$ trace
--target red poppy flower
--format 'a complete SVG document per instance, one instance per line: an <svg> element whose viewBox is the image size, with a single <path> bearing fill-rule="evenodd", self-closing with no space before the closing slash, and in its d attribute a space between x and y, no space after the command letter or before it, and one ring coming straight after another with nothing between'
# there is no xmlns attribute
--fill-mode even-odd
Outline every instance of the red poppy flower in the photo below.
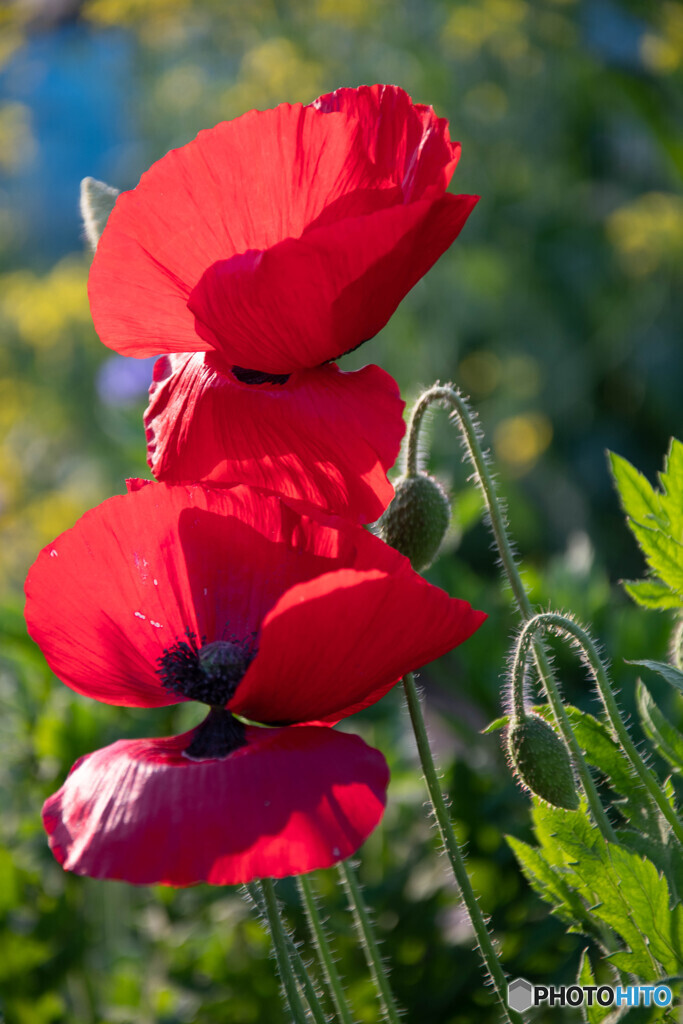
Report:
<svg viewBox="0 0 683 1024"><path fill-rule="evenodd" d="M164 740L122 741L80 760L60 791L46 802L44 817L54 854L70 870L95 876L184 885L203 880L225 885L263 875L278 877L329 865L355 851L381 817L388 775L383 757L355 738L309 722L334 722L380 698L402 674L435 658L468 637L485 617L417 576L406 559L361 528L244 487L217 489L138 483L132 493L111 499L92 511L42 552L27 578L27 623L55 673L73 689L110 704L155 707L194 699L211 707L206 720L188 734ZM276 727L245 726L242 718Z"/></svg>
<svg viewBox="0 0 683 1024"><path fill-rule="evenodd" d="M403 404L393 378L374 365L355 372L341 372L335 364L293 373L287 383L246 384L218 364L213 353L162 356L157 362L145 417L149 464L156 478L168 482L244 483L305 501L364 523L378 519L394 495L386 474L397 457L405 425L402 416Z"/></svg>
<svg viewBox="0 0 683 1024"><path fill-rule="evenodd" d="M385 325L400 301L457 237L478 197L445 194L461 148L449 139L447 122L394 86L377 86L338 90L307 106L284 104L272 110L254 111L200 133L193 142L164 156L145 173L136 189L120 195L100 240L90 274L89 291L94 323L102 342L122 353L138 357L173 352L211 351L220 355L225 366L281 376L335 359L370 338Z"/></svg>

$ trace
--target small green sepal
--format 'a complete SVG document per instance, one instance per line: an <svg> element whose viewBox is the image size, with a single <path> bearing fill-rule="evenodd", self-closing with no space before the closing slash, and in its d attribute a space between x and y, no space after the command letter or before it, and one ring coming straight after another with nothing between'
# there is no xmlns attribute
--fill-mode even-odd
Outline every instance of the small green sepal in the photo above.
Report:
<svg viewBox="0 0 683 1024"><path fill-rule="evenodd" d="M87 240L93 252L95 251L99 240L119 194L119 190L91 177L86 177L81 181L80 196L80 211Z"/></svg>

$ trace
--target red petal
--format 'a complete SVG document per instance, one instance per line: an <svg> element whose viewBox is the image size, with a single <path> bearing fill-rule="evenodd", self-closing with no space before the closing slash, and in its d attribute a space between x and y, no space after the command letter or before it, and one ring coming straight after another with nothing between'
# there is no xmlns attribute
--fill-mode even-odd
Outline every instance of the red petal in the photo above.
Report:
<svg viewBox="0 0 683 1024"><path fill-rule="evenodd" d="M385 806L388 769L382 754L354 736L318 726L271 730L247 729L248 744L222 760L193 762L182 756L190 736L118 742L79 760L60 791L47 800L42 814L54 856L68 870L98 878L119 879L134 883L184 886L203 881L218 885L244 883L260 877L283 877L327 867L353 854L379 822Z"/></svg>
<svg viewBox="0 0 683 1024"><path fill-rule="evenodd" d="M457 237L478 197L447 195L433 202L421 201L311 228L300 238L289 238L263 251L253 250L210 265L189 297L188 305L197 317L197 329L212 347L219 350L228 363L280 375L335 359L373 336L384 326L404 296Z"/></svg>
<svg viewBox="0 0 683 1024"><path fill-rule="evenodd" d="M414 104L406 92L399 87L387 85L374 85L339 89L316 100L314 106L325 112L341 111L359 122L369 157L383 174L401 185L405 201L423 198L436 198L444 192L451 178L460 155L460 144L450 142L447 120L436 117L432 107Z"/></svg>
<svg viewBox="0 0 683 1024"><path fill-rule="evenodd" d="M258 653L229 706L232 710L255 720L281 723L311 720L337 720L379 699L407 672L421 667L467 639L487 617L464 601L452 598L411 570L406 559L394 552L394 569L342 569L290 588L265 617Z"/></svg>
<svg viewBox="0 0 683 1024"><path fill-rule="evenodd" d="M136 356L210 349L194 332L194 319L185 304L204 271L214 262L253 249L265 249L288 237L297 237L327 208L341 199L343 208L349 193L392 188L392 182L384 180L364 153L356 126L343 114L324 115L313 107L284 104L272 110L253 112L200 133L193 142L164 156L145 173L136 189L120 196L99 242L90 274L89 293L95 326L102 341L119 352Z"/></svg>
<svg viewBox="0 0 683 1024"><path fill-rule="evenodd" d="M112 498L90 512L42 552L28 575L26 615L30 634L41 647L52 670L74 690L108 703L130 706L159 706L179 701L161 687L156 671L158 658L190 630L201 640L242 638L259 629L262 618L289 586L344 564L353 564L358 546L365 550L370 539L364 530L343 522L327 524L306 518L276 498L241 487L219 490L149 483L133 493Z"/></svg>
<svg viewBox="0 0 683 1024"><path fill-rule="evenodd" d="M172 483L196 480L216 484L241 482L307 501L364 523L378 519L394 493L385 473L396 460L405 427L402 416L403 405L396 384L384 371L372 366L348 374L331 365L295 374L283 385L242 385L229 373L222 374L212 357L200 355L162 357L156 364L149 406L145 415L149 463L156 477Z"/></svg>

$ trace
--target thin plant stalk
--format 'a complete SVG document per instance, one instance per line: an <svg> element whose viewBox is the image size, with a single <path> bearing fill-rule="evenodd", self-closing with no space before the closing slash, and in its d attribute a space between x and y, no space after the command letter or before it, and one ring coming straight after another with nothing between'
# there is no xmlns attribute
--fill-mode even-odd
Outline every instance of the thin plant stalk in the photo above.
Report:
<svg viewBox="0 0 683 1024"><path fill-rule="evenodd" d="M363 899L359 883L354 870L348 860L339 862L337 867L347 893L357 931L376 990L383 1018L389 1024L400 1024L400 1015L390 985L387 973L381 958L371 921Z"/></svg>
<svg viewBox="0 0 683 1024"><path fill-rule="evenodd" d="M546 629L567 637L577 646L595 681L598 692L614 734L649 796L679 841L683 845L683 826L652 772L644 762L630 736L618 707L607 670L590 635L577 622L556 612L545 612L538 614L525 624L518 642L518 649L523 648L523 641L535 632ZM521 689L524 666L524 657L518 657L513 668L513 685L517 691Z"/></svg>
<svg viewBox="0 0 683 1024"><path fill-rule="evenodd" d="M480 431L466 400L456 387L437 383L421 395L412 412L408 430L406 476L417 474L419 431L426 411L433 404L445 405L459 428L467 456L473 468L475 477L484 499L491 528L503 568L521 617L525 622L532 618L534 613L518 569L507 529L505 518L480 440ZM570 752L595 821L605 839L615 841L615 834L600 800L598 792L578 742L575 737L546 653L541 643L534 644L534 660L559 730Z"/></svg>
<svg viewBox="0 0 683 1024"><path fill-rule="evenodd" d="M313 1020L318 1024L326 1024L326 1018L305 967L281 919L277 897L272 879L263 879L259 882L246 885L247 890L257 908L262 912L268 922L286 1003L291 1014L294 1024L308 1024L309 1016L301 996L297 981L297 974L305 991ZM295 964L301 969L296 971Z"/></svg>
<svg viewBox="0 0 683 1024"><path fill-rule="evenodd" d="M490 976L508 1021L512 1024L522 1024L521 1016L506 1005L506 980L484 918L469 878L464 857L456 838L433 758L420 703L420 699L412 672L403 678L404 691L422 766L440 836L468 912L485 966Z"/></svg>
<svg viewBox="0 0 683 1024"><path fill-rule="evenodd" d="M305 874L297 877L297 883L313 940L317 950L319 961L326 979L330 995L340 1021L344 1024L353 1024L353 1018L347 1003L341 980L334 959L316 901L316 897L310 877Z"/></svg>

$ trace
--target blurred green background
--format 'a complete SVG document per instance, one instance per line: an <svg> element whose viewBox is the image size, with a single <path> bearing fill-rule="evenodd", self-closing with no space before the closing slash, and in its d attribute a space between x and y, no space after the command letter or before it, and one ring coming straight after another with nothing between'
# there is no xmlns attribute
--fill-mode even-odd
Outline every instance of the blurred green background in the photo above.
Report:
<svg viewBox="0 0 683 1024"><path fill-rule="evenodd" d="M2 653L0 663L0 1007L7 1024L215 1024L283 1021L267 938L237 893L201 886L191 890L138 889L66 876L51 859L40 824L40 806L79 755L123 736L163 734L183 728L183 711L124 711L80 699L52 677L23 629L20 586L40 547L146 467L141 415L152 365L119 358L100 345L91 325L86 294L87 270L77 209L78 184L88 174L129 189L152 161L218 121L283 101L308 101L341 85L394 82L447 118L464 149L452 188L483 196L459 240L407 298L380 336L343 362L349 367L374 360L393 373L409 401L435 378L456 380L476 403L493 453L534 601L572 609L602 637L629 707L635 675L623 659L663 656L669 625L665 617L632 609L615 582L643 569L613 497L603 450L615 448L652 478L672 433L680 436L683 353L675 328L683 265L682 112L683 8L679 3L614 0L251 0L25 0L0 6L0 552ZM499 938L507 972L547 984L572 980L584 940L568 935L527 888L502 837L508 832L528 839L528 801L510 780L497 738L478 731L500 712L500 687L513 620L452 430L441 413L434 420L429 466L456 494L453 530L429 578L491 613L489 622L472 641L423 673L430 725L478 892ZM424 799L405 716L396 692L349 725L385 751L394 771L386 820L363 849L361 872L407 1020L436 1024L496 1021L499 1014L480 975L469 927L421 809ZM375 1021L376 1010L334 871L318 875L359 1019ZM581 673L564 654L557 659L569 698L592 708ZM293 886L282 890L303 939Z"/></svg>

